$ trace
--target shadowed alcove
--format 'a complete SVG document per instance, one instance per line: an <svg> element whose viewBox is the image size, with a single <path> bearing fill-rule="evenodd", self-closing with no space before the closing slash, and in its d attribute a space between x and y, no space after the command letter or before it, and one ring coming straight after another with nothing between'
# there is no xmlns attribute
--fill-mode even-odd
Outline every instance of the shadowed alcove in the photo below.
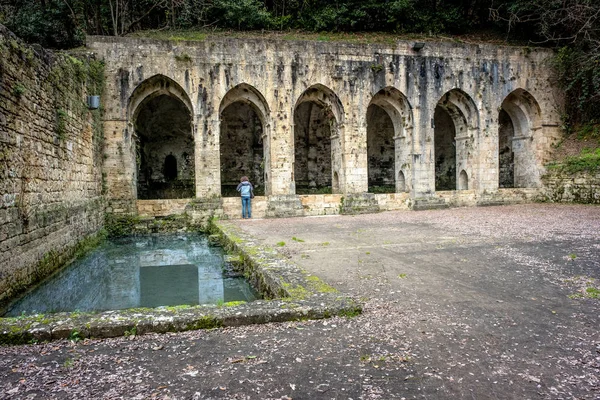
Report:
<svg viewBox="0 0 600 400"><path fill-rule="evenodd" d="M264 195L266 191L266 169L267 161L265 157L266 136L265 131L267 116L269 112L264 97L252 86L245 84L240 84L228 92L221 103L220 112L220 158L221 196L226 197L235 197L240 195L236 190L242 176L247 176L253 185L255 195Z"/></svg>
<svg viewBox="0 0 600 400"><path fill-rule="evenodd" d="M183 101L181 97L185 97L183 90L173 81L166 77L159 75L144 81L135 91L131 99L138 100L134 115L134 121L136 142L137 185L138 199L147 199L191 198L195 196L194 167L194 142L192 132L191 112L188 104Z"/></svg>
<svg viewBox="0 0 600 400"><path fill-rule="evenodd" d="M341 117L341 104L339 100L331 90L321 85L315 85L305 91L298 101L294 114L294 181L296 194L318 194L337 193L340 189L341 147L339 131L339 125Z"/></svg>

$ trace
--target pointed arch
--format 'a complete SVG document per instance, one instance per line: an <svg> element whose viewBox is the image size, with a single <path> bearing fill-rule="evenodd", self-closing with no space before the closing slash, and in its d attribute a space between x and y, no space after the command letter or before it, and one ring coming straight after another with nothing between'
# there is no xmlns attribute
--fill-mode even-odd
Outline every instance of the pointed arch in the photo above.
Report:
<svg viewBox="0 0 600 400"><path fill-rule="evenodd" d="M344 111L342 103L337 95L331 89L324 85L320 84L315 84L306 89L299 98L296 103L295 108L296 110L303 102L313 102L324 108L324 109L330 113L329 117L339 126L344 125Z"/></svg>
<svg viewBox="0 0 600 400"><path fill-rule="evenodd" d="M499 154L499 187L538 187L540 182L540 170L536 147L536 143L540 141L538 136L543 132L542 127L541 109L535 98L526 90L519 88L513 91L503 100L499 114L499 144L498 148Z"/></svg>
<svg viewBox="0 0 600 400"><path fill-rule="evenodd" d="M161 95L165 95L173 97L182 102L186 107L190 115L193 115L193 107L189 96L182 86L172 79L162 74L157 74L141 82L134 90L129 98L127 112L128 120L132 122L136 120L138 114L141 109L141 105Z"/></svg>
<svg viewBox="0 0 600 400"><path fill-rule="evenodd" d="M392 187L391 192L402 192L410 190L410 182L405 180L411 166L410 152L412 144L413 128L413 115L412 108L407 98L397 89L393 87L386 87L374 95L367 109L367 147L368 169L368 184L370 189L377 187L381 188ZM402 176L402 182L398 178Z"/></svg>
<svg viewBox="0 0 600 400"><path fill-rule="evenodd" d="M294 110L294 159L293 186L296 193L341 193L344 188L344 172L342 162L342 156L344 121L344 111L342 103L336 94L329 88L321 84L316 84L305 90L297 100Z"/></svg>
<svg viewBox="0 0 600 400"><path fill-rule="evenodd" d="M459 172L464 171L466 175L471 177L471 181L475 181L473 159L475 151L474 147L477 142L480 123L478 110L475 103L471 97L463 91L455 88L444 94L436 105L434 117L434 149L435 171L435 182L436 190L450 190L461 189Z"/></svg>
<svg viewBox="0 0 600 400"><path fill-rule="evenodd" d="M458 184L458 190L468 190L469 186L468 184L469 178L468 180L468 175L465 170L462 170L459 175Z"/></svg>
<svg viewBox="0 0 600 400"><path fill-rule="evenodd" d="M254 87L245 83L241 83L229 90L222 99L219 106L220 125L219 132L221 191L222 196L236 196L235 188L239 182L240 176L245 175L249 177L255 188L255 194L260 195L270 193L270 183L268 179L270 170L270 109L264 96Z"/></svg>
<svg viewBox="0 0 600 400"><path fill-rule="evenodd" d="M193 122L193 106L187 93L178 83L166 76L158 74L146 79L137 86L128 99L127 116L129 128L133 131L135 146L133 150L136 162L136 175L137 197L141 199L162 199L195 197L195 168Z"/></svg>
<svg viewBox="0 0 600 400"><path fill-rule="evenodd" d="M220 104L219 111L219 115L221 115L225 108L236 102L239 102L247 104L252 107L259 117L263 125L267 125L270 114L270 110L267 102L263 95L254 87L245 83L241 83L229 90L223 98Z"/></svg>

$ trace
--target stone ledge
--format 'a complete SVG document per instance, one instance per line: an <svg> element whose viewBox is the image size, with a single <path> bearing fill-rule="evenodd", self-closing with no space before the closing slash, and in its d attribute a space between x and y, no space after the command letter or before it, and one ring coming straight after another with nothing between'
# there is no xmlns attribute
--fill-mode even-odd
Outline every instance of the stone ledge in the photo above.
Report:
<svg viewBox="0 0 600 400"><path fill-rule="evenodd" d="M335 315L352 316L362 313L362 305L323 282L317 277L303 271L273 249L258 244L256 239L246 234L233 224L220 221L213 224L213 232L219 235L223 245L241 255L243 262L244 272L270 300L260 300L249 303L234 302L216 305L161 307L156 309L142 308L90 313L80 313L76 312L26 316L11 318L0 318L0 344L17 344L64 339L105 338L136 334L176 332L191 330L264 323L327 318Z"/></svg>

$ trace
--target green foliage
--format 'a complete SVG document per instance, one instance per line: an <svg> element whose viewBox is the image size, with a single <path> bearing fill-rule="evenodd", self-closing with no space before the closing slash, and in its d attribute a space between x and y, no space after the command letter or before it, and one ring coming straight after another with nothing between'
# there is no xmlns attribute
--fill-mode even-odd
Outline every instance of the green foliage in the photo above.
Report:
<svg viewBox="0 0 600 400"><path fill-rule="evenodd" d="M272 23L271 16L267 10L263 2L256 0L215 0L210 14L215 20L219 20L219 26L226 28L231 28L241 30L258 29L270 27Z"/></svg>
<svg viewBox="0 0 600 400"><path fill-rule="evenodd" d="M19 83L18 83L13 87L13 91L12 92L15 97L20 98L26 92L26 88L23 84Z"/></svg>
<svg viewBox="0 0 600 400"><path fill-rule="evenodd" d="M73 329L70 334L69 336L69 340L73 342L77 342L81 340L82 340L81 334L77 329Z"/></svg>
<svg viewBox="0 0 600 400"><path fill-rule="evenodd" d="M107 214L105 218L105 228L108 234L108 237L113 238L125 236L132 233L136 224L139 223L139 217L135 216L126 215L120 216L122 215Z"/></svg>
<svg viewBox="0 0 600 400"><path fill-rule="evenodd" d="M600 298L600 289L593 287L588 287L585 292L585 296L589 298L593 298L596 299Z"/></svg>
<svg viewBox="0 0 600 400"><path fill-rule="evenodd" d="M580 122L593 121L600 121L600 98L597 93L600 93L600 52L596 53L590 53L583 50L569 46L565 46L560 48L554 58L554 68L556 72L558 82L565 91L567 98L565 109L567 118L565 122L568 128Z"/></svg>
<svg viewBox="0 0 600 400"><path fill-rule="evenodd" d="M129 330L125 330L124 335L126 337L132 336L136 336L137 334L137 327L135 326Z"/></svg>
<svg viewBox="0 0 600 400"><path fill-rule="evenodd" d="M581 151L580 155L568 157L561 163L555 163L548 166L551 169L556 169L571 174L585 171L593 173L600 172L600 148L592 149L586 148Z"/></svg>
<svg viewBox="0 0 600 400"><path fill-rule="evenodd" d="M3 3L0 7L0 23L4 24L18 36L30 43L38 43L45 47L54 48L66 48L81 45L85 36L85 32L82 26L73 23L72 13L67 2L59 0L38 1L34 0L16 0Z"/></svg>

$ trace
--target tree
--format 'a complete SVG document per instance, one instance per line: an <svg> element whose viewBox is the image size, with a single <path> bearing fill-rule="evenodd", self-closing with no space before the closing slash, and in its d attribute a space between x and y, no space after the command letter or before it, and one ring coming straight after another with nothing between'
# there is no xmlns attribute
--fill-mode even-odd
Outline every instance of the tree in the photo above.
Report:
<svg viewBox="0 0 600 400"><path fill-rule="evenodd" d="M509 33L514 30L521 34L525 33L529 35L533 44L555 46L558 50L554 62L558 82L565 90L567 95L566 120L567 125L587 122L600 123L600 2L596 0L514 0L491 10L492 19L507 23Z"/></svg>

